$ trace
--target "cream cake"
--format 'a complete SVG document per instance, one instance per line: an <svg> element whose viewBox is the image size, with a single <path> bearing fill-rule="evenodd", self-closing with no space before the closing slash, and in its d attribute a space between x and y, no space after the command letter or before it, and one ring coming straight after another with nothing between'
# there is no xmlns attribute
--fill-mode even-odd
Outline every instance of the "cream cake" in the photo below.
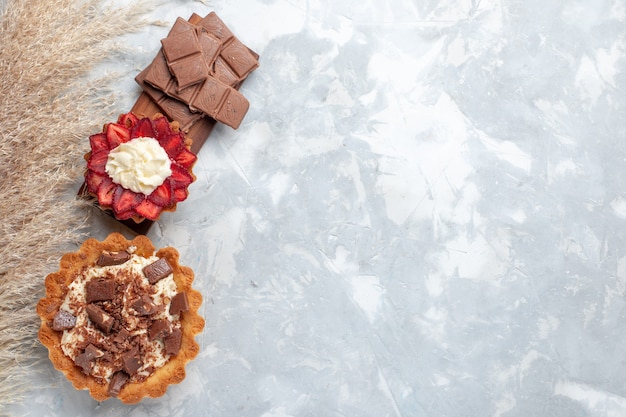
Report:
<svg viewBox="0 0 626 417"><path fill-rule="evenodd" d="M50 358L56 368L64 372L77 389L87 388L94 398L101 401L110 397L117 397L125 403L135 403L145 396L156 397L164 394L168 384L181 382L185 375L184 365L196 355L199 348L194 338L203 328L204 320L196 313L202 301L201 294L192 289L193 271L178 264L178 251L170 247L156 251L147 237L139 236L129 242L120 234L114 232L101 242L89 238L77 252L64 255L61 260L60 270L46 276L46 297L40 300L37 309L42 321L38 337L48 349Z"/></svg>

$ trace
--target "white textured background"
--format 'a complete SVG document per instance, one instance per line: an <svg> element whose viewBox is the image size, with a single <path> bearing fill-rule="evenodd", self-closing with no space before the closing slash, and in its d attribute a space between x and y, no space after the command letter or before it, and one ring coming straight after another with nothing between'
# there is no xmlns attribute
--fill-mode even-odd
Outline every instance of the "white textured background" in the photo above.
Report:
<svg viewBox="0 0 626 417"><path fill-rule="evenodd" d="M187 366L188 377L163 397L126 407L114 399L98 405L84 392L78 392L47 362L36 373L41 389L15 414L34 416L234 416L251 417L324 416L516 416L626 416L626 192L625 173L626 3L622 0L382 0L336 1L254 0L199 2L179 0L157 8L153 15L167 21L215 10L242 41L261 55L260 66L241 87L252 106L238 131L220 125L200 152L190 199L166 216L148 233L157 246L173 245L180 251L182 263L193 268L205 301L201 311L206 320L199 357ZM119 112L126 112L140 94L132 77L150 62L170 27L152 27L125 40L136 49L113 66L128 73L127 83L119 85ZM94 236L102 238L112 229L102 218L94 227Z"/></svg>

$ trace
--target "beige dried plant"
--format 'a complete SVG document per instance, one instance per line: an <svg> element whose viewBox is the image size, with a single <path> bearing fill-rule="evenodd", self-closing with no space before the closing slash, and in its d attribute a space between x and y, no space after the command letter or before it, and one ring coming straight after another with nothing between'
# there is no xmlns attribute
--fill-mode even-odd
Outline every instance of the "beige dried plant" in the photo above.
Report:
<svg viewBox="0 0 626 417"><path fill-rule="evenodd" d="M143 18L148 10L146 2L136 2L120 11L95 0L0 0L0 146L0 405L7 406L21 399L36 383L31 375L34 363L48 358L37 340L39 321L35 309L38 300L44 293L44 276L57 267L62 253L76 248L84 237L90 211L74 198L84 170L83 154L89 149L88 137L116 112L115 97L108 88L115 79L113 74L106 80L90 80L89 76L97 64L125 51L116 40L123 34L138 30L151 23Z"/></svg>

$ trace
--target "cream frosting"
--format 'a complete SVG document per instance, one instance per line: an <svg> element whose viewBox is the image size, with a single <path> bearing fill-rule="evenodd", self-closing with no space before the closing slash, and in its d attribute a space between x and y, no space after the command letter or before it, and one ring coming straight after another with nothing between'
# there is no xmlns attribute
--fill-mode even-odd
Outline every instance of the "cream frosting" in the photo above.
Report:
<svg viewBox="0 0 626 417"><path fill-rule="evenodd" d="M172 173L171 168L171 162L166 152L156 139L148 137L137 137L116 147L110 151L105 168L106 172L114 182L137 193L148 195L164 182Z"/></svg>

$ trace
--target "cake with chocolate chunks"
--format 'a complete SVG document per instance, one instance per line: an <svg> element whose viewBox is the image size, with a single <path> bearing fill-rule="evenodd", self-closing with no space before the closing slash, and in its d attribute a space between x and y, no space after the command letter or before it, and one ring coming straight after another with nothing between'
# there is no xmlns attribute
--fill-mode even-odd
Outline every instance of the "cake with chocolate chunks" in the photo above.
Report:
<svg viewBox="0 0 626 417"><path fill-rule="evenodd" d="M41 319L39 338L48 349L50 358L55 367L64 373L77 389L87 389L93 398L100 401L116 396L124 403L135 403L146 397L158 397L164 394L169 385L181 382L185 376L185 365L200 351L194 337L204 328L204 320L197 314L203 297L191 287L194 277L192 269L179 265L179 252L170 247L156 251L150 240L143 234L129 241L120 233L112 233L103 242L92 238L85 241L77 252L65 254L61 259L59 270L48 275L45 280L46 296L38 302L37 311Z"/></svg>

